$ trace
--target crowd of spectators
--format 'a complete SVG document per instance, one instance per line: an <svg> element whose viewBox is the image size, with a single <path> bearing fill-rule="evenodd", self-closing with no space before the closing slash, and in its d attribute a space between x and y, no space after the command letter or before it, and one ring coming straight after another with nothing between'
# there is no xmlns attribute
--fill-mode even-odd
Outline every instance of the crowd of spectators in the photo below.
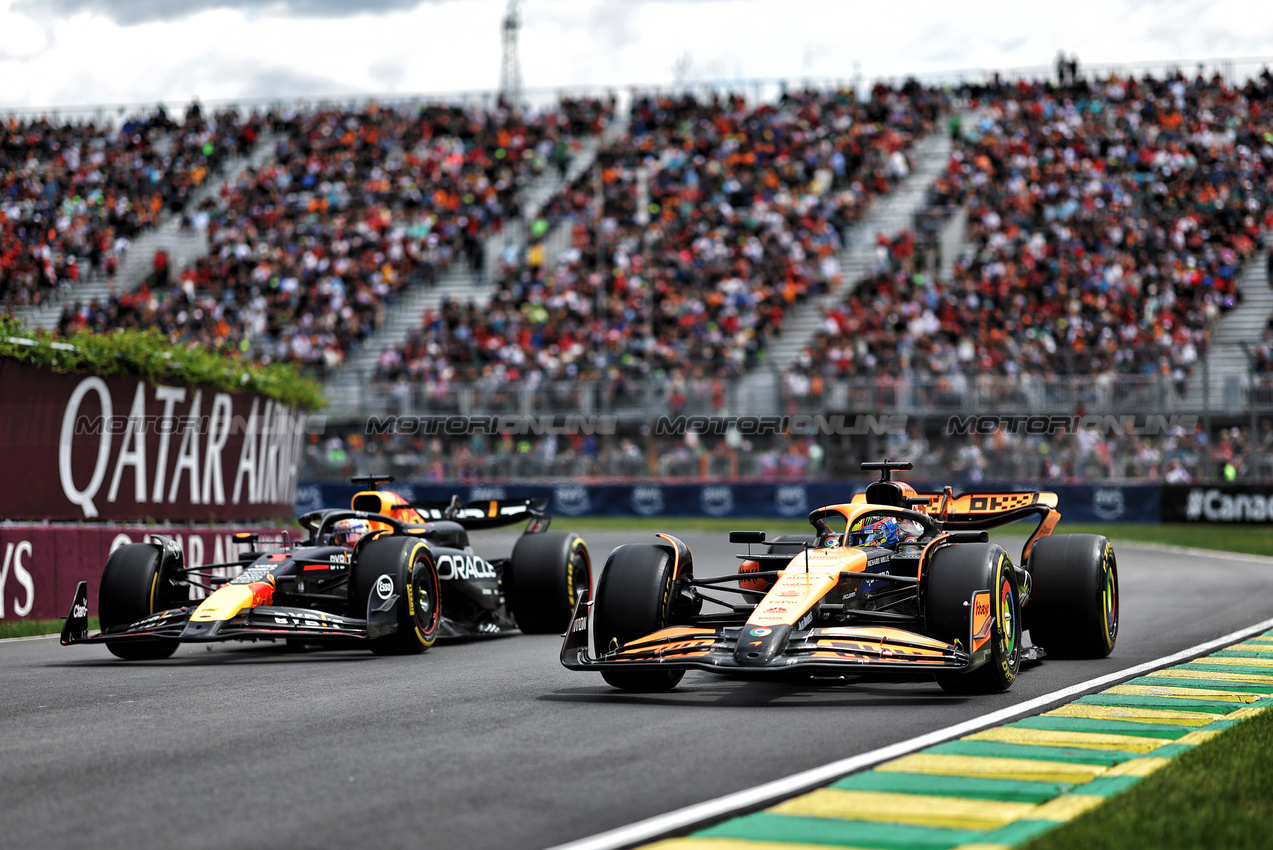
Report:
<svg viewBox="0 0 1273 850"><path fill-rule="evenodd" d="M737 375L762 360L767 343L781 331L782 317L796 302L840 284L839 252L845 228L862 217L868 205L910 171L905 153L913 141L936 127L946 106L945 95L912 83L897 89L879 86L865 102L845 90L790 92L773 103L749 104L740 96L636 97L626 133L599 151L595 163L545 208L546 220L571 228L573 245L550 264L535 244L504 276L489 308L445 305L401 348L384 356L378 378L429 384L448 381L622 380L679 373L698 379Z"/></svg>
<svg viewBox="0 0 1273 850"><path fill-rule="evenodd" d="M154 225L166 214L182 214L187 209L191 193L222 168L226 161L254 147L263 119L256 113L243 117L234 109L221 109L207 116L196 101L178 124L160 107L148 116L127 119L117 128L110 122L11 119L0 124L0 304L7 308L40 303L92 274L113 277L125 251L137 234Z"/></svg>
<svg viewBox="0 0 1273 850"><path fill-rule="evenodd" d="M187 269L170 270L159 256L146 284L101 303L67 305L61 328L155 327L176 341L329 371L379 326L407 287L427 286L458 261L480 270L486 238L520 215L521 190L547 168L565 175L574 141L609 125L614 101L564 100L547 110L452 105L297 108L250 115L192 107L179 124L160 111L120 126L13 120L0 128L0 292L8 305L35 303L86 272L110 274L130 239L171 213L206 235L211 252ZM1190 366L1204 354L1215 318L1237 302L1237 270L1263 245L1262 229L1273 224L1273 77L1234 87L1217 78L1071 80L1065 87L1026 82L977 91L973 119L958 127L949 164L930 192L930 209L967 211L969 248L949 279L935 275L913 233L879 241L877 267L825 316L822 332L782 383L791 398L819 397L838 378L927 381L956 388L995 378L1027 385L1061 376L1162 378L1181 391ZM635 97L625 130L541 214L545 226L568 229L571 246L549 261L539 240L503 269L489 305L445 301L402 346L383 355L376 378L440 398L461 384L497 391L602 380L616 395L656 377L671 413L694 401L720 408L728 380L758 366L794 304L840 286L842 234L909 171L908 149L947 117L951 95L912 84L876 87L863 101L846 91L792 91L772 103L750 104L738 95ZM372 441L355 434L312 442L307 461L331 473L390 458L409 477L479 480L515 477L814 477L832 469L818 441L748 447L723 439L684 441L550 437ZM1273 476L1270 427L1138 437L992 435L933 442L914 434L902 448L933 475L950 468L970 479L1125 480ZM267 134L274 157L227 180L218 196L190 205L190 193ZM1268 334L1251 356L1255 375L1273 375L1273 342Z"/></svg>
<svg viewBox="0 0 1273 850"><path fill-rule="evenodd" d="M392 435L369 435L355 430L312 436L306 448L302 477L312 480L342 480L368 470L391 473L400 479L435 482L593 480L656 478L662 480L710 479L715 480L750 479L813 480L826 476L826 449L814 439L755 441L733 433L723 436L650 437L646 435L561 435L511 434L457 438Z"/></svg>
<svg viewBox="0 0 1273 850"><path fill-rule="evenodd" d="M461 259L480 272L484 239L519 214L519 193L537 174L568 159L571 138L598 130L607 118L609 105L600 100L564 100L552 109L531 112L501 104L493 108L453 105L360 106L352 109L324 108L276 112L269 121L274 157L227 180L218 197L204 202L194 218L207 235L210 253L172 280L162 279L103 304L67 309L64 327L157 327L176 341L241 352L260 361L291 361L321 373L341 363L351 349L373 332L405 287L432 284L439 274Z"/></svg>
<svg viewBox="0 0 1273 850"><path fill-rule="evenodd" d="M1236 303L1236 273L1262 242L1261 228L1268 225L1273 178L1273 81L1267 74L1237 88L1218 79L1111 79L1093 84L1080 80L1065 89L1026 83L990 90L976 107L980 119L962 126L947 169L931 190L933 206L967 209L970 250L949 279L936 278L918 262L909 237L880 245L880 266L825 317L824 329L796 366L802 376L904 376L931 380L954 374L1003 376L1025 384L1059 375L1129 374L1166 377L1182 393L1188 368L1204 354L1215 317ZM807 380L797 382L797 390L814 391Z"/></svg>
<svg viewBox="0 0 1273 850"><path fill-rule="evenodd" d="M690 434L678 437L631 433L614 435L507 435L460 438L366 434L351 428L310 437L301 477L311 480L346 480L350 475L388 472L403 480L439 482L602 481L611 479L804 481L860 478L859 462L884 456L914 463L914 480L947 480L971 487L986 482L1050 481L1055 483L1256 481L1273 479L1273 420L1265 417L1252 424L1186 428L1179 425L1160 435L1107 434L1085 429L1070 434L1028 435L1002 430L986 435L948 435L911 427L903 434L853 438L847 448L836 439L803 436L754 438L731 432L722 436Z"/></svg>
<svg viewBox="0 0 1273 850"><path fill-rule="evenodd" d="M1252 425L1218 427L1209 433L1199 422L1191 429L1176 427L1166 434L1149 436L1128 433L1104 435L1094 429L1046 436L1015 434L1005 430L986 435L926 438L914 430L889 448L900 459L915 463L915 476L937 479L954 476L970 485L988 481L1041 481L1088 483L1095 481L1189 483L1212 481L1252 481L1273 479L1273 420L1261 419L1253 432Z"/></svg>

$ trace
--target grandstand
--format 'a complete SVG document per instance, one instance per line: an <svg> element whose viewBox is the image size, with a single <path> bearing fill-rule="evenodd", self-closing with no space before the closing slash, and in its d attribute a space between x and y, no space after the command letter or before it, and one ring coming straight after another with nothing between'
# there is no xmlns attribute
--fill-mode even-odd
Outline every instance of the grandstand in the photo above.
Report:
<svg viewBox="0 0 1273 850"><path fill-rule="evenodd" d="M162 111L112 122L9 119L0 153L0 291L9 310L63 330L157 326L176 341L297 364L329 380L334 425L308 456L315 475L339 475L393 457L404 473L435 480L653 475L665 477L807 477L848 471L854 458L888 449L933 470L952 467L974 478L1208 479L1227 468L1240 479L1273 478L1273 344L1265 230L1273 223L1273 78L1233 62L1187 75L1168 68L1090 68L1066 87L1027 72L943 81L710 90L560 98L531 108L497 101L309 104L205 112L193 104L179 124ZM613 439L478 437L463 443L359 435L355 417L370 413L607 413L623 424ZM856 438L655 440L641 431L659 413L907 414L907 433ZM1189 414L1198 424L1163 436L953 437L941 431L949 413Z"/></svg>

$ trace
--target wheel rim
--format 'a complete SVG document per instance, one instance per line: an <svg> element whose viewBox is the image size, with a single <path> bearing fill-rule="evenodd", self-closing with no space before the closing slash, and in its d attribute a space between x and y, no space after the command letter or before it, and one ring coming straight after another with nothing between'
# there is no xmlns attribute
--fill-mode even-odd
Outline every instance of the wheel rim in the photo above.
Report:
<svg viewBox="0 0 1273 850"><path fill-rule="evenodd" d="M416 564L413 574L412 589L414 608L414 623L417 635L422 642L429 642L437 628L439 614L437 602L438 592L434 578L435 574L426 560L420 559Z"/></svg>
<svg viewBox="0 0 1273 850"><path fill-rule="evenodd" d="M1009 657L1015 652L1018 644L1017 637L1017 620L1015 614L1014 594L1009 578L1005 575L1002 580L1001 584L999 605L1002 634L1002 648L1005 659Z"/></svg>
<svg viewBox="0 0 1273 850"><path fill-rule="evenodd" d="M1112 645L1116 637L1118 621L1117 587L1115 570L1107 553L1104 565L1104 584L1102 592L1102 600L1104 615L1105 634L1107 645Z"/></svg>

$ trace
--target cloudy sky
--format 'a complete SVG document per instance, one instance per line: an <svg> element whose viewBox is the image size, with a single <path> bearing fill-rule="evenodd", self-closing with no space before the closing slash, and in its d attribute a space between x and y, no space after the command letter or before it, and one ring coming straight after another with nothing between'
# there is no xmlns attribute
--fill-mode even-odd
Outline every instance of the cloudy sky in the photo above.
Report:
<svg viewBox="0 0 1273 850"><path fill-rule="evenodd" d="M526 88L663 84L686 79L850 78L856 66L865 77L976 68L1005 68L1051 64L1059 48L1074 52L1086 63L1273 55L1273 19L1264 0L1073 0L1061 3L894 0L884 3L855 0L521 0L520 62ZM364 94L442 93L496 89L500 78L502 0L0 0L0 111L4 108L226 99Z"/></svg>

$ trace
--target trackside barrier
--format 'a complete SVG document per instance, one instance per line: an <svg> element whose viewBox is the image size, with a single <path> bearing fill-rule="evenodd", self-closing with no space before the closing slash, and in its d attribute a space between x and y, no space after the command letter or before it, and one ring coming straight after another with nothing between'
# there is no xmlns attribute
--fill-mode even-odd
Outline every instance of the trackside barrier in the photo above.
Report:
<svg viewBox="0 0 1273 850"><path fill-rule="evenodd" d="M447 500L456 495L466 502L520 497L547 499L549 513L561 517L599 516L801 518L819 506L850 501L855 494L864 491L867 481L797 482L748 481L681 483L660 482L525 484L508 483L448 484L406 481L389 486L409 500ZM983 491L1045 489L1058 492L1063 519L1076 522L1117 522L1156 523L1160 521L1161 485L1049 485L985 482L954 489ZM297 486L297 514L324 507L347 506L357 487L337 483L309 482ZM946 482L910 481L919 490L939 491Z"/></svg>
<svg viewBox="0 0 1273 850"><path fill-rule="evenodd" d="M1241 523L1273 523L1273 484L1255 485L1231 484L1201 484L1197 485L1166 485L1162 487L1162 522Z"/></svg>
<svg viewBox="0 0 1273 850"><path fill-rule="evenodd" d="M265 539L276 539L279 533L277 528L247 527L218 527L214 528L118 526L14 526L0 526L0 623L26 619L54 619L66 616L77 582L87 580L89 587L89 613L95 617L101 574L109 554L118 546L147 541L151 531L173 538L182 546L188 567L222 562L236 558L240 547L233 542L233 533L241 531L256 531Z"/></svg>

